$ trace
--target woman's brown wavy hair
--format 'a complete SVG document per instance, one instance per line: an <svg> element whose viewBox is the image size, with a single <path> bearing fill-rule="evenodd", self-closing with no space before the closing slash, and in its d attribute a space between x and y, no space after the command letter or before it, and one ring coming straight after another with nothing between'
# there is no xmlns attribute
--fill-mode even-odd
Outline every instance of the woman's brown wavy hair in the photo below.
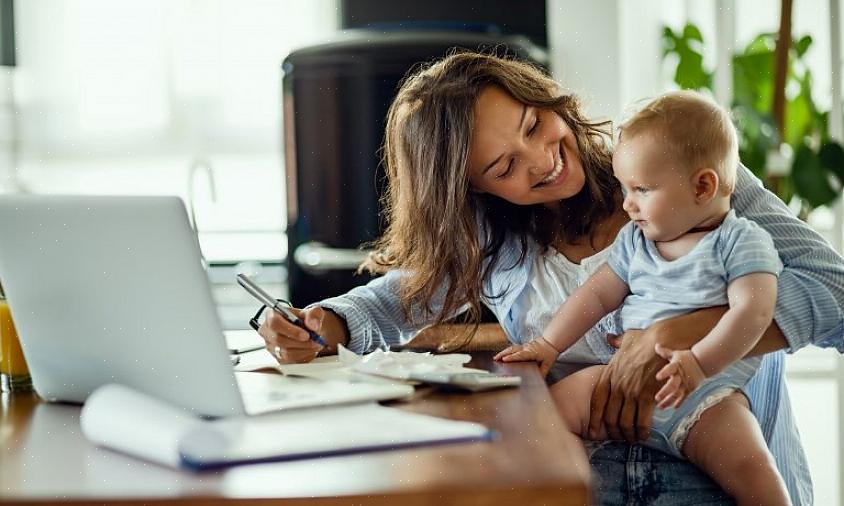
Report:
<svg viewBox="0 0 844 506"><path fill-rule="evenodd" d="M593 226L616 211L620 189L612 174L608 122L590 122L583 116L575 96L563 94L557 83L539 69L529 64L489 54L458 52L420 68L405 78L388 113L382 156L389 184L381 205L387 225L384 235L374 243L375 251L360 268L376 274L395 269L404 270L399 297L406 316L411 321L415 315L441 323L468 306L471 322L479 322L481 299L502 296L483 292L483 280L499 261L498 253L508 235L516 235L522 248L517 263L525 260L529 240L536 240L544 250L557 238L569 241L592 237ZM495 84L526 105L556 111L575 134L587 182L581 193L561 201L558 213L542 205L520 206L491 195L471 191L468 162L472 133L474 105L482 89ZM434 299L440 297L445 289L439 312L434 314Z"/></svg>

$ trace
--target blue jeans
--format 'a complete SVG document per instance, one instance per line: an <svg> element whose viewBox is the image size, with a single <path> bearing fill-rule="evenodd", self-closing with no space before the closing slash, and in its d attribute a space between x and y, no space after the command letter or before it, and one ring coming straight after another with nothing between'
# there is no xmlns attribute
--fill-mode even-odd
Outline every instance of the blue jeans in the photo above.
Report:
<svg viewBox="0 0 844 506"><path fill-rule="evenodd" d="M719 506L733 505L734 501L712 480L689 462L641 445L631 445L621 442L588 443L586 444L593 470L593 503L604 506L640 505L657 506L693 505Z"/></svg>

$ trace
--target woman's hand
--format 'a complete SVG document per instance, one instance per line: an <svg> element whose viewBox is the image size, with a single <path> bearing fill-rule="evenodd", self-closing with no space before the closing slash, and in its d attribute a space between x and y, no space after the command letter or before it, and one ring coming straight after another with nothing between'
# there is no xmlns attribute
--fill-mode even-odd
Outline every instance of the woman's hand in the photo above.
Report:
<svg viewBox="0 0 844 506"><path fill-rule="evenodd" d="M598 439L603 425L610 439L624 439L631 443L635 442L637 438L644 440L649 436L655 396L659 384L656 380L656 374L667 362L654 353L654 336L638 330L632 330L624 333L621 340L621 347L603 369L593 392L588 433L591 439Z"/></svg>
<svg viewBox="0 0 844 506"><path fill-rule="evenodd" d="M543 377L547 375L559 355L559 351L554 348L545 338L540 337L524 345L512 345L495 355L494 360L506 362L525 361L538 361L540 372Z"/></svg>
<svg viewBox="0 0 844 506"><path fill-rule="evenodd" d="M274 311L268 310L266 314L266 319L259 328L258 332L266 343L266 347L279 363L302 363L311 361L323 350L322 346L311 340L308 333L303 329L288 321ZM346 329L341 319L320 307L316 306L305 310L291 308L292 312L302 320L308 328L322 335L331 342L336 342L336 339L331 339L323 330L339 325Z"/></svg>

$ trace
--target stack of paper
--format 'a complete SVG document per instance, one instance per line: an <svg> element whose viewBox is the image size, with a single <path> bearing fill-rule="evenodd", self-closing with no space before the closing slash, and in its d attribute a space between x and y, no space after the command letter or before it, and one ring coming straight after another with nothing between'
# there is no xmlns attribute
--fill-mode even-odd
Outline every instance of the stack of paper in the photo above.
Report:
<svg viewBox="0 0 844 506"><path fill-rule="evenodd" d="M197 418L184 410L120 385L105 385L91 395L82 410L81 423L83 435L96 444L168 466L202 469L240 463L295 459L424 445L487 440L492 439L492 433L480 424L442 419L408 412L371 403L313 408L249 417L228 418L210 421Z"/></svg>

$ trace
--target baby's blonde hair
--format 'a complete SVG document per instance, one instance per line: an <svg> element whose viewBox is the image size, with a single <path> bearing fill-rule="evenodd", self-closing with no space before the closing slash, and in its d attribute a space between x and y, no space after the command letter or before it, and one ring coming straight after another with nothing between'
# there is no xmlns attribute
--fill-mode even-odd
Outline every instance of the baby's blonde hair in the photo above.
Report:
<svg viewBox="0 0 844 506"><path fill-rule="evenodd" d="M676 91L663 94L645 105L629 119L623 122L619 129L619 140L632 138L647 132L656 136L672 159L680 163L691 173L703 168L712 168L718 174L722 193L729 195L734 190L738 160L738 143L736 131L728 112L709 99L698 93L690 91Z"/></svg>

